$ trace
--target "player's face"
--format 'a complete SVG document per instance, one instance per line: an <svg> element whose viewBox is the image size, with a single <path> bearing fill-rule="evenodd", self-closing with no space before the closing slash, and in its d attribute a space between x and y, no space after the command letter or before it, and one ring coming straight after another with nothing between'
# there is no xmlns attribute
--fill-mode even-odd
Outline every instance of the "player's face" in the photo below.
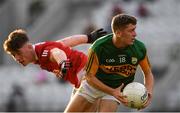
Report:
<svg viewBox="0 0 180 113"><path fill-rule="evenodd" d="M134 43L136 35L136 30L135 32L136 26L137 25L130 24L128 25L127 26L124 30L122 30L121 38L122 36L123 40L122 38L124 44L127 45L132 45Z"/></svg>
<svg viewBox="0 0 180 113"><path fill-rule="evenodd" d="M13 57L16 61L24 66L28 65L28 64L33 62L34 56L33 55L32 48L28 45L26 44L16 52L11 54L13 55Z"/></svg>

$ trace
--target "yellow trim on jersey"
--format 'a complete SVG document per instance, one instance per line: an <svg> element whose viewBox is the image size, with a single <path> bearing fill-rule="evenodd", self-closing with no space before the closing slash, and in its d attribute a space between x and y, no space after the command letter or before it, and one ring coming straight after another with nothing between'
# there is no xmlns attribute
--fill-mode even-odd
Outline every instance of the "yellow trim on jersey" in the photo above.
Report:
<svg viewBox="0 0 180 113"><path fill-rule="evenodd" d="M88 62L86 66L86 72L88 73L91 67L93 58L94 57L92 51L93 50L89 50L88 57Z"/></svg>
<svg viewBox="0 0 180 113"><path fill-rule="evenodd" d="M95 75L98 69L99 65L99 63L96 53L94 53L94 52L90 50L88 57L88 62L86 66L86 70L87 74L90 73Z"/></svg>
<svg viewBox="0 0 180 113"><path fill-rule="evenodd" d="M141 60L139 64L140 64L142 71L143 69L144 74L149 73L151 70L151 66L148 59L147 54L144 59L142 61Z"/></svg>

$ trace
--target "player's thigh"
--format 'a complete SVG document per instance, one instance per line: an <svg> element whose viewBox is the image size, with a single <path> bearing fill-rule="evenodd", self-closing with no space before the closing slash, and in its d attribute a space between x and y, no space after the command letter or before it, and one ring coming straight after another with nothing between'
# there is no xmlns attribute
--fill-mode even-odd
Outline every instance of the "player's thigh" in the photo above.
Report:
<svg viewBox="0 0 180 113"><path fill-rule="evenodd" d="M89 108L84 111L87 112L97 112L99 108L100 103L100 99L97 99Z"/></svg>
<svg viewBox="0 0 180 113"><path fill-rule="evenodd" d="M101 112L116 112L119 104L117 101L108 99L102 99L104 100L100 100L99 109L98 111Z"/></svg>
<svg viewBox="0 0 180 113"><path fill-rule="evenodd" d="M69 103L65 110L65 112L81 112L85 111L85 110L90 108L92 105L92 103L91 103L84 98L83 96L79 95L74 95L74 96Z"/></svg>

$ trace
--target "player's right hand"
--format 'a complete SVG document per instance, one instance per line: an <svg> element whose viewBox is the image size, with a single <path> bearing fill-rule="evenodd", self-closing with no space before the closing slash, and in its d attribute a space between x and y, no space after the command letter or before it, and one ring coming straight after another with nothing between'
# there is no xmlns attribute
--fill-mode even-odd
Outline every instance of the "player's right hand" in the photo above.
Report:
<svg viewBox="0 0 180 113"><path fill-rule="evenodd" d="M114 88L113 96L117 99L122 103L127 106L128 104L127 96L126 95L122 95L124 94L120 91L123 91L121 90L124 86L123 82L122 85L115 89Z"/></svg>
<svg viewBox="0 0 180 113"><path fill-rule="evenodd" d="M95 30L89 34L87 34L88 39L88 43L92 43L99 38L107 34L107 32L102 28Z"/></svg>
<svg viewBox="0 0 180 113"><path fill-rule="evenodd" d="M139 111L145 108L151 103L152 99L152 93L148 93L148 99L146 103L140 108L138 109Z"/></svg>
<svg viewBox="0 0 180 113"><path fill-rule="evenodd" d="M61 79L63 76L60 70L53 70L53 72L56 76L57 78Z"/></svg>

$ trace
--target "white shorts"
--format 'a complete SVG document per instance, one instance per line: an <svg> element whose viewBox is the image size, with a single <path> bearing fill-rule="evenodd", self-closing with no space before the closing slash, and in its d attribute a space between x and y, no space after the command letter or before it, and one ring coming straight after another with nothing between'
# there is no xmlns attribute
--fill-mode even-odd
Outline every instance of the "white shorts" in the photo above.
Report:
<svg viewBox="0 0 180 113"><path fill-rule="evenodd" d="M81 85L81 82L86 73L85 69L83 67L77 74L78 80ZM77 88L74 87L72 91L71 98L74 96L77 91Z"/></svg>
<svg viewBox="0 0 180 113"><path fill-rule="evenodd" d="M86 67L83 67L77 74L78 80L80 83L83 78L84 76L85 78L86 70L84 68Z"/></svg>
<svg viewBox="0 0 180 113"><path fill-rule="evenodd" d="M87 99L90 103L94 103L96 100L96 99L100 98L101 99L107 99L117 101L119 103L120 103L116 98L111 95L110 95L99 90L89 85L86 80L83 80L81 84L80 88L78 88L77 95L80 95Z"/></svg>

